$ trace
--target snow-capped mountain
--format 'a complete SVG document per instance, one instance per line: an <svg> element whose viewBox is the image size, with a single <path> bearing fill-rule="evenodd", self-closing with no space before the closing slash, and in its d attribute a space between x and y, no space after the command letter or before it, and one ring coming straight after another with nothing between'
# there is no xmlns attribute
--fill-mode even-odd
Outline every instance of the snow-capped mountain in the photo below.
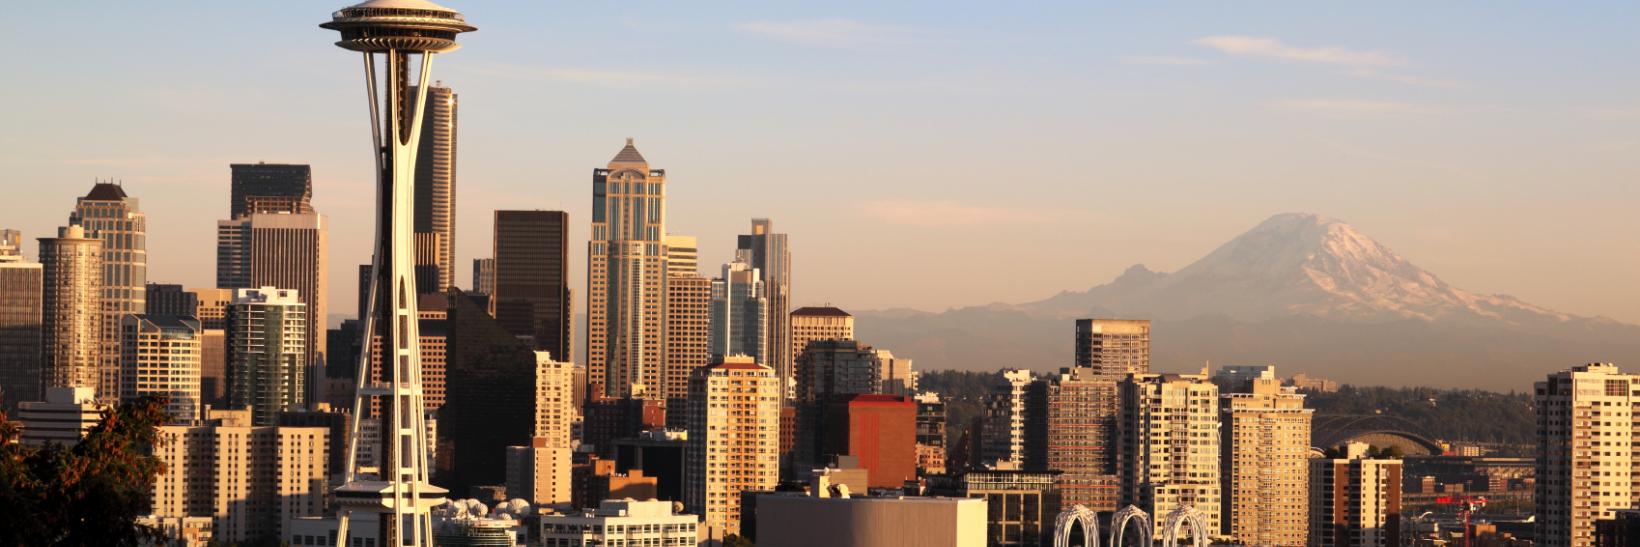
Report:
<svg viewBox="0 0 1640 547"><path fill-rule="evenodd" d="M1144 318L1153 320L1153 368L1164 371L1196 370L1204 363L1272 363L1284 374L1305 372L1349 382L1401 385L1446 385L1526 390L1543 375L1577 363L1640 358L1640 327L1552 311L1503 295L1479 295L1447 284L1346 223L1310 214L1287 213L1274 216L1177 272L1161 273L1136 264L1110 283L1025 304L994 304L933 313L898 310L857 313L858 333L863 341L915 358L918 368L988 370L1006 366L1051 369L1066 365L1071 357L1074 317Z"/></svg>
<svg viewBox="0 0 1640 547"><path fill-rule="evenodd" d="M1185 319L1206 315L1222 315L1241 320L1262 320L1292 316L1311 316L1354 321L1380 321L1402 319L1493 319L1514 322L1565 321L1572 317L1536 307L1507 296L1479 295L1450 286L1344 222L1309 214L1291 213L1276 215L1176 273L1155 273L1138 264L1114 281L1080 293L1063 293L1047 300L1022 306L1038 312L1080 314L1099 308L1118 313L1141 314L1156 319Z"/></svg>

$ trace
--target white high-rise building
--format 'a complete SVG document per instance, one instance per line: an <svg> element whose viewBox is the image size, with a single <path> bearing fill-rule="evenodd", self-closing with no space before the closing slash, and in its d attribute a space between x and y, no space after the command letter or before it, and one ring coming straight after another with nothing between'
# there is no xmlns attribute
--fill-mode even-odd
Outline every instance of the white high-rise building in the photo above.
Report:
<svg viewBox="0 0 1640 547"><path fill-rule="evenodd" d="M583 510L575 513L547 515L540 518L542 545L549 547L562 547L596 545L663 546L695 546L700 541L696 515L674 512L672 501L640 501L626 499L622 500L603 500L596 509Z"/></svg>
<svg viewBox="0 0 1640 547"><path fill-rule="evenodd" d="M168 398L167 412L172 422L187 423L198 419L202 408L201 385L202 330L197 319L190 317L127 315L124 319L124 342L122 347L121 400L127 400L150 395L164 396Z"/></svg>
<svg viewBox="0 0 1640 547"><path fill-rule="evenodd" d="M306 343L309 330L305 305L294 290L263 287L259 289L237 289L228 311L227 347L228 351L229 406L235 408L250 409L254 425L274 425L279 411L303 409L307 402L305 397Z"/></svg>
<svg viewBox="0 0 1640 547"><path fill-rule="evenodd" d="M772 490L779 480L779 419L783 396L775 371L744 356L731 356L718 363L698 370L690 381L688 431L685 477L685 503L691 512L701 514L712 538L718 539L741 532L741 492L748 490Z"/></svg>
<svg viewBox="0 0 1640 547"><path fill-rule="evenodd" d="M1219 531L1221 506L1219 393L1217 386L1201 375L1138 373L1131 375L1118 386L1121 409L1118 419L1120 438L1118 461L1119 506L1134 505L1153 516L1154 537L1162 537L1165 520L1159 517L1183 507L1192 507L1206 515L1207 530Z"/></svg>
<svg viewBox="0 0 1640 547"><path fill-rule="evenodd" d="M1006 369L1001 371L988 401L983 423L980 464L1002 468L1023 465L1025 456L1026 394L1033 377L1030 371L1019 369Z"/></svg>
<svg viewBox="0 0 1640 547"><path fill-rule="evenodd" d="M1223 533L1247 545L1303 547L1308 539L1308 480L1312 410L1304 407L1304 396L1291 387L1282 387L1271 366L1258 369L1243 369L1220 381L1221 385L1241 384L1221 396L1222 504Z"/></svg>
<svg viewBox="0 0 1640 547"><path fill-rule="evenodd" d="M1590 363L1549 375L1545 381L1535 383L1534 404L1538 416L1539 446L1536 475L1536 515L1538 544L1551 547L1573 547L1594 546L1595 521L1612 518L1616 510L1633 508L1640 503L1640 461L1635 451L1640 435L1640 375L1624 374L1614 364Z"/></svg>
<svg viewBox="0 0 1640 547"><path fill-rule="evenodd" d="M110 407L94 402L95 387L45 387L44 392L45 401L23 402L19 405L18 420L22 426L20 441L23 445L40 446L50 442L67 446L75 444L87 434L91 428L101 421L101 413Z"/></svg>

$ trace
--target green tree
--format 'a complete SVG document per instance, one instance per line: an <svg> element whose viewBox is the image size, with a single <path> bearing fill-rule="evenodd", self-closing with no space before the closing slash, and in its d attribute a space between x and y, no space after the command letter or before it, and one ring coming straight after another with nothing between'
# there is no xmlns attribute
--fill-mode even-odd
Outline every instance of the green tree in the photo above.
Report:
<svg viewBox="0 0 1640 547"><path fill-rule="evenodd" d="M158 530L135 523L136 517L151 512L150 489L162 465L151 453L157 438L157 427L166 420L164 398L148 397L126 403L104 413L102 419L80 442L70 447L53 444L41 448L18 445L21 429L0 413L0 508L0 545L54 546L59 545L135 545L158 536Z"/></svg>
<svg viewBox="0 0 1640 547"><path fill-rule="evenodd" d="M738 535L730 534L725 537L723 541L723 547L755 547L755 544L750 540Z"/></svg>

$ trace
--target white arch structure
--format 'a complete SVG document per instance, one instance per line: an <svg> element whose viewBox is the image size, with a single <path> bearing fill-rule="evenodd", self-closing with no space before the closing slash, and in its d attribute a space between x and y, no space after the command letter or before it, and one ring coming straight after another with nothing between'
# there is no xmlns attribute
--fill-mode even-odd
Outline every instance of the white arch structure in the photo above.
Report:
<svg viewBox="0 0 1640 547"><path fill-rule="evenodd" d="M1097 547L1100 536L1097 520L1097 513L1082 505L1078 504L1061 512L1056 519L1054 531L1053 547L1070 547L1073 536L1072 532L1076 523L1081 523L1082 539L1082 545L1086 547Z"/></svg>
<svg viewBox="0 0 1640 547"><path fill-rule="evenodd" d="M1130 522L1137 520L1137 529L1140 545L1147 547L1152 546L1152 527L1150 518L1144 511L1133 505L1129 505L1113 514L1111 521L1110 547L1122 547L1125 532Z"/></svg>
<svg viewBox="0 0 1640 547"><path fill-rule="evenodd" d="M1208 547L1207 515L1191 505L1183 505L1166 515L1164 526L1163 547L1178 547L1178 533L1181 528L1188 525L1193 547Z"/></svg>

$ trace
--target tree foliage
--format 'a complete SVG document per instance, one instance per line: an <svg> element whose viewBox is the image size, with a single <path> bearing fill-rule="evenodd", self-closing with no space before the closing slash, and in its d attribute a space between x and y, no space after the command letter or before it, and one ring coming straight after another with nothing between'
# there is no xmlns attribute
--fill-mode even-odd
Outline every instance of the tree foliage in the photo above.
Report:
<svg viewBox="0 0 1640 547"><path fill-rule="evenodd" d="M151 511L150 489L162 465L151 453L157 438L157 427L166 420L165 399L151 397L131 401L103 414L103 418L82 441L72 446L51 444L41 448L19 445L20 428L0 414L0 508L0 545L134 545L157 536L157 530L136 523L135 518Z"/></svg>

